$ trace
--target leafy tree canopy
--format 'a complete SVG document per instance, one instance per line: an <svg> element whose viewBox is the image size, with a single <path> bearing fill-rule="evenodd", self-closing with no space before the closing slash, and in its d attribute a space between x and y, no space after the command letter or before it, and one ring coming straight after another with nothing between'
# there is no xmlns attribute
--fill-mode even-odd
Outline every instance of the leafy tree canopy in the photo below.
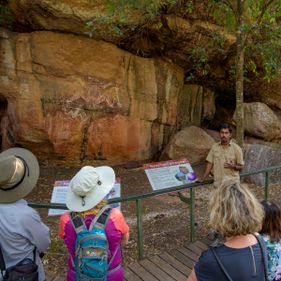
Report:
<svg viewBox="0 0 281 281"><path fill-rule="evenodd" d="M244 43L246 58L245 73L249 72L257 76L262 76L266 81L270 81L272 77L277 74L280 67L281 59L281 0L244 0L244 19L242 29L244 36ZM209 8L217 24L219 24L234 32L237 27L237 0L213 0L209 2Z"/></svg>

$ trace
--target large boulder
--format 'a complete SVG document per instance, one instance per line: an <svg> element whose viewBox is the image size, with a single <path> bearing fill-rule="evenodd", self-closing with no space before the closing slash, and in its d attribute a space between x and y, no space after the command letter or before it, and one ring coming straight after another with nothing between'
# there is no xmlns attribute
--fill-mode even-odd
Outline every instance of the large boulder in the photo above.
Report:
<svg viewBox="0 0 281 281"><path fill-rule="evenodd" d="M75 162L86 159L93 160L106 160L121 162L125 160L136 160L149 158L161 149L175 130L176 126L177 97L183 85L183 73L182 69L170 63L157 59L144 59L123 51L111 44L79 36L62 34L50 32L38 32L17 34L1 30L0 95L0 103L4 104L1 115L1 135L3 139L3 148L15 145L21 145L30 149L40 157L45 158L52 157Z"/></svg>
<svg viewBox="0 0 281 281"><path fill-rule="evenodd" d="M281 165L281 150L272 148L264 145L258 144L247 144L243 146L245 165L242 172L249 172L258 170L273 166ZM244 180L248 182L253 183L260 186L264 186L265 182L265 173L261 173L251 176L245 177ZM280 183L281 175L281 169L279 169L270 174L270 183Z"/></svg>
<svg viewBox="0 0 281 281"><path fill-rule="evenodd" d="M202 129L198 127L194 126L189 126L176 133L173 137L169 143L165 148L160 158L164 160L169 159L174 159L187 158L191 164L200 164L205 160L208 153L212 146L215 142L213 138L209 135Z"/></svg>
<svg viewBox="0 0 281 281"><path fill-rule="evenodd" d="M215 141L216 142L220 142L220 136L219 131L212 130L208 129L205 129L205 132L212 137Z"/></svg>
<svg viewBox="0 0 281 281"><path fill-rule="evenodd" d="M281 123L279 119L275 114L266 104L259 102L255 102L251 103L244 103L244 120L245 132L250 135L261 138L267 141L270 141L281 137ZM236 112L234 115L234 120L237 121Z"/></svg>

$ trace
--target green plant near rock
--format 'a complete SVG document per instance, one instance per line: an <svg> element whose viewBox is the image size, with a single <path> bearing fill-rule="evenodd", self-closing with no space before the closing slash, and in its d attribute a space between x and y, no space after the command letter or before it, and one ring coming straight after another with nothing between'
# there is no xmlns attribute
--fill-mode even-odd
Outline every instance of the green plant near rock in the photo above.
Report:
<svg viewBox="0 0 281 281"><path fill-rule="evenodd" d="M134 14L138 14L142 16L146 24L152 23L156 23L161 15L166 14L173 13L179 11L182 13L189 14L193 12L194 6L192 0L104 0L105 8L104 14L100 15L85 23L87 30L84 34L91 38L98 34L106 35L111 34L115 36L123 36L123 30L128 28L133 32L138 26L127 25L126 22L132 17L134 17ZM104 30L98 30L97 26L105 26Z"/></svg>
<svg viewBox="0 0 281 281"><path fill-rule="evenodd" d="M0 0L0 26L8 27L9 28L13 23L13 17L11 11L7 5L7 2L9 1L4 0Z"/></svg>

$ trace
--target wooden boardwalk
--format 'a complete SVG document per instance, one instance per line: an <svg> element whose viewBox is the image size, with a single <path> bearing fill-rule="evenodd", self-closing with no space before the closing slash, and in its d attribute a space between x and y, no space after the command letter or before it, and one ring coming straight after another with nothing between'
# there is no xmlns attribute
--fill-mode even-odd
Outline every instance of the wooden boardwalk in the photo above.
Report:
<svg viewBox="0 0 281 281"><path fill-rule="evenodd" d="M193 267L195 262L203 250L207 249L206 241L196 241L196 242L188 244L181 248L162 253L162 254L149 257L141 261L130 264L129 266L125 268L125 280L128 281L176 281L186 281L188 276L191 271ZM65 276L56 275L49 272L46 273L47 277L47 281L61 281L65 280Z"/></svg>
<svg viewBox="0 0 281 281"><path fill-rule="evenodd" d="M131 264L125 268L125 279L128 281L176 281L186 281L188 276L192 269L196 260L197 260L202 251L208 248L208 247L204 242L200 241L196 241L196 242L188 244L181 248L170 251L159 255L153 256L138 262Z"/></svg>

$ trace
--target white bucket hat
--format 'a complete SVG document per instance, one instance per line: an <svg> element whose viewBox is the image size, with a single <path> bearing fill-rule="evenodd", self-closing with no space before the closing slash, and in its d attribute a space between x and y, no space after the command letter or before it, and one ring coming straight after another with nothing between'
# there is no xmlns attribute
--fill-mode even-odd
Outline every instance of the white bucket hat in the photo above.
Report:
<svg viewBox="0 0 281 281"><path fill-rule="evenodd" d="M14 202L24 197L30 193L35 186L37 182L39 175L39 165L37 160L35 156L29 151L25 149L21 148L12 148L0 153L0 203L9 203Z"/></svg>
<svg viewBox="0 0 281 281"><path fill-rule="evenodd" d="M90 209L97 205L101 201L103 200L113 187L115 183L115 173L112 168L107 166L103 166L95 168L91 166L85 166L74 176L70 182L66 200L66 204L69 210L77 212L82 212Z"/></svg>

